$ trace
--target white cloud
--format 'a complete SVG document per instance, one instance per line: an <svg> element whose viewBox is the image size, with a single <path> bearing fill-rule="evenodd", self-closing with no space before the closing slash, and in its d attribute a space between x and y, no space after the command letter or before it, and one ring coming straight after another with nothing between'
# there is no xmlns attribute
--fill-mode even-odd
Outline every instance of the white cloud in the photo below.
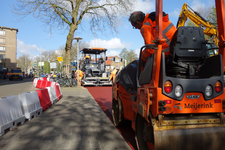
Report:
<svg viewBox="0 0 225 150"><path fill-rule="evenodd" d="M194 10L198 10L198 8L205 8L206 7L205 3L201 3L199 0L195 0L191 3L190 7Z"/></svg>
<svg viewBox="0 0 225 150"><path fill-rule="evenodd" d="M145 13L148 13L155 10L155 5L154 1L150 0L149 1L137 0L136 3L137 4L134 4L133 12L134 11L141 11Z"/></svg>
<svg viewBox="0 0 225 150"><path fill-rule="evenodd" d="M128 44L126 43L122 43L120 39L116 38L113 38L111 39L107 41L108 40L95 39L90 41L90 47L100 47L108 49L121 49L125 48Z"/></svg>
<svg viewBox="0 0 225 150"><path fill-rule="evenodd" d="M174 11L169 13L169 17L174 17L178 18L180 13L181 9L176 8L175 10L174 8Z"/></svg>
<svg viewBox="0 0 225 150"><path fill-rule="evenodd" d="M18 53L22 55L24 54L28 54L34 56L32 55L40 54L43 50L44 52L44 49L36 47L38 46L34 44L33 45L29 44L26 44L22 41L18 39L17 40L17 47Z"/></svg>
<svg viewBox="0 0 225 150"><path fill-rule="evenodd" d="M121 52L113 50L108 50L106 54L108 55L106 56L119 56L119 53Z"/></svg>

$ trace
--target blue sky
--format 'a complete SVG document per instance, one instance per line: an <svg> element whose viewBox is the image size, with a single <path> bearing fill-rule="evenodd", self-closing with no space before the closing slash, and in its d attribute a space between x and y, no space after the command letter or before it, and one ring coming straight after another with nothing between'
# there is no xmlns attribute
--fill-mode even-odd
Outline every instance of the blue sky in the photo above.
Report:
<svg viewBox="0 0 225 150"><path fill-rule="evenodd" d="M0 11L1 17L0 22L0 26L10 27L14 28L18 28L19 31L17 35L17 51L18 57L26 53L28 53L32 56L40 55L41 52L47 50L58 50L60 46L65 45L68 32L67 30L60 30L54 29L51 34L48 29L44 26L42 22L32 17L32 15L26 17L23 21L19 21L17 16L11 12L11 5L17 1L14 0L1 0ZM120 23L121 25L118 29L118 33L107 35L103 35L99 29L96 30L96 37L90 31L86 30L87 31L79 29L75 32L75 36L79 36L83 38L82 42L88 42L92 48L95 46L106 48L108 49L107 54L109 56L114 56L119 54L123 48L132 49L138 54L139 53L139 49L143 46L144 42L139 30L134 30L130 24L127 16L124 21ZM184 1L180 0L163 0L163 8L164 12L168 13L170 19L174 25L176 25L180 11L184 3L186 3L195 10L200 7L202 8L207 7L211 7L215 4L214 0L188 0ZM151 12L155 10L155 0L149 0L147 3L142 0L136 0L138 1L133 11L140 10L146 13Z"/></svg>

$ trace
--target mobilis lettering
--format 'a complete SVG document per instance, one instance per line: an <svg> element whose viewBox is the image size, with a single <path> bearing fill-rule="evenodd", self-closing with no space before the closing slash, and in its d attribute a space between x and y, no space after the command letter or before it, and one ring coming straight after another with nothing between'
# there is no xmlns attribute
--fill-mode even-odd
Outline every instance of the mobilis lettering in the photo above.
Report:
<svg viewBox="0 0 225 150"><path fill-rule="evenodd" d="M184 106L185 104L184 108L191 109L196 109L194 110L201 108L213 108L213 104L211 103L206 104L206 103L201 104L195 103L191 104L191 103L186 104L185 102Z"/></svg>

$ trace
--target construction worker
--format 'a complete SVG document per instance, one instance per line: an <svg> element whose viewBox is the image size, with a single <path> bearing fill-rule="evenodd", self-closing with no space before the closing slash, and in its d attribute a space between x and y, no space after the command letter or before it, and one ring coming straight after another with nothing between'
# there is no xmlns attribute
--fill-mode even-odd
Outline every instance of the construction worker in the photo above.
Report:
<svg viewBox="0 0 225 150"><path fill-rule="evenodd" d="M79 71L79 86L81 86L81 80L83 77L84 73L80 70ZM77 78L77 71L76 69L75 75Z"/></svg>
<svg viewBox="0 0 225 150"><path fill-rule="evenodd" d="M57 76L55 72L53 75L53 78L56 78Z"/></svg>
<svg viewBox="0 0 225 150"><path fill-rule="evenodd" d="M134 29L139 29L144 39L145 45L148 44L155 44L151 42L155 39L155 32L156 32L155 28L156 24L155 19L155 12L149 13L151 14L147 13L146 16L143 12L139 11L135 11L130 15L129 20L132 25ZM173 22L169 21L168 14L165 14L163 11L163 36L166 40L162 45L163 52L165 52L165 57L168 57L170 53L169 48L170 43L172 38L174 34L177 29L176 28L172 23ZM142 63L145 64L148 57L154 53L154 50L152 49L147 49L143 50L141 55L142 59Z"/></svg>
<svg viewBox="0 0 225 150"><path fill-rule="evenodd" d="M90 56L88 55L86 55L84 59L90 59Z"/></svg>
<svg viewBox="0 0 225 150"><path fill-rule="evenodd" d="M113 80L114 83L115 79L116 75L119 70L120 69L114 69L111 73L109 80L109 81Z"/></svg>
<svg viewBox="0 0 225 150"><path fill-rule="evenodd" d="M84 58L85 63L90 63L90 58L91 60L90 55L86 55Z"/></svg>

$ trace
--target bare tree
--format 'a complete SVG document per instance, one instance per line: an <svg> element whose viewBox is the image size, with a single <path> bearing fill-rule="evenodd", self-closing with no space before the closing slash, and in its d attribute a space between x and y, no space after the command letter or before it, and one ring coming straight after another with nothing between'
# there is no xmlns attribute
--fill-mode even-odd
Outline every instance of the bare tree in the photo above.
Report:
<svg viewBox="0 0 225 150"><path fill-rule="evenodd" d="M96 27L103 30L107 27L111 27L112 31L116 31L118 24L118 20L120 15L125 14L131 10L135 0L102 0L98 1L94 0L16 0L17 2L13 7L13 12L21 16L26 16L32 14L37 18L44 22L47 25L51 27L55 27L63 29L63 28L68 27L69 31L67 38L65 49L66 53L66 63L70 65L71 57L71 50L74 34L81 22L85 16L90 22L90 28L92 32Z"/></svg>
<svg viewBox="0 0 225 150"><path fill-rule="evenodd" d="M29 55L30 54L24 54L18 58L17 61L18 67L21 67L22 71L25 72L26 72L28 68L32 66L32 60Z"/></svg>

